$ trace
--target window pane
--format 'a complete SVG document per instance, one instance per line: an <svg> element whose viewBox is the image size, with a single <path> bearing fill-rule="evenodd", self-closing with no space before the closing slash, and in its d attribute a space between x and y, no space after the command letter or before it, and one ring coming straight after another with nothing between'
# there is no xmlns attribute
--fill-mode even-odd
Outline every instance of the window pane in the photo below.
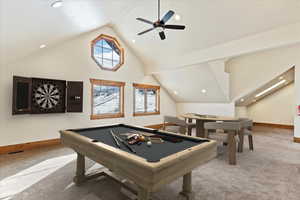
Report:
<svg viewBox="0 0 300 200"><path fill-rule="evenodd" d="M99 64L102 64L102 47L97 45L97 46L94 47L94 58L96 59Z"/></svg>
<svg viewBox="0 0 300 200"><path fill-rule="evenodd" d="M111 44L110 46L111 42L109 41L105 41L107 40L103 39L99 41L103 42L101 43L104 48L110 48L111 50Z"/></svg>
<svg viewBox="0 0 300 200"><path fill-rule="evenodd" d="M105 114L114 114L119 113L121 112L120 107L120 87L114 86L106 86L94 85L93 95L93 113L94 115Z"/></svg>
<svg viewBox="0 0 300 200"><path fill-rule="evenodd" d="M96 43L94 47L94 57L99 64L103 67L108 69L112 69L120 63L120 53L118 48L117 50L117 46L112 42L104 39L102 39L97 42Z"/></svg>
<svg viewBox="0 0 300 200"><path fill-rule="evenodd" d="M120 61L120 57L118 53L115 51L113 51L113 55L112 55L114 60L118 61L119 62Z"/></svg>
<svg viewBox="0 0 300 200"><path fill-rule="evenodd" d="M115 66L119 64L119 60L115 61L117 60L113 60L113 66Z"/></svg>
<svg viewBox="0 0 300 200"><path fill-rule="evenodd" d="M111 69L114 67L113 64L112 60L110 59L103 59L103 63L102 66L106 68Z"/></svg>
<svg viewBox="0 0 300 200"><path fill-rule="evenodd" d="M135 89L135 112L145 112L145 90L141 89Z"/></svg>
<svg viewBox="0 0 300 200"><path fill-rule="evenodd" d="M107 49L103 48L103 53L102 57L110 60L112 59L112 55L113 51L111 49Z"/></svg>
<svg viewBox="0 0 300 200"><path fill-rule="evenodd" d="M157 111L156 106L156 90L150 89L149 89L147 91L147 112L155 112Z"/></svg>

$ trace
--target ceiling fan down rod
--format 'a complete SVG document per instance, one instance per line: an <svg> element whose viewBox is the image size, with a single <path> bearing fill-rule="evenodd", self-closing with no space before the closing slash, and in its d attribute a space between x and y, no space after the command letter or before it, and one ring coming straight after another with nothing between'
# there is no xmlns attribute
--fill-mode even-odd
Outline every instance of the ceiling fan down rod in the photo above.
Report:
<svg viewBox="0 0 300 200"><path fill-rule="evenodd" d="M158 0L158 21L160 21L160 0Z"/></svg>

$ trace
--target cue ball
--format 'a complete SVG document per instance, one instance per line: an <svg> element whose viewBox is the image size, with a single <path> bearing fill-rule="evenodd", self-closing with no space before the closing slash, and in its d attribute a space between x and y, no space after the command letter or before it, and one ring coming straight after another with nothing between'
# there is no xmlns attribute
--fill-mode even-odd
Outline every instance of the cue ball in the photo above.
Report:
<svg viewBox="0 0 300 200"><path fill-rule="evenodd" d="M152 145L151 141L148 141L147 144L147 146L151 146Z"/></svg>

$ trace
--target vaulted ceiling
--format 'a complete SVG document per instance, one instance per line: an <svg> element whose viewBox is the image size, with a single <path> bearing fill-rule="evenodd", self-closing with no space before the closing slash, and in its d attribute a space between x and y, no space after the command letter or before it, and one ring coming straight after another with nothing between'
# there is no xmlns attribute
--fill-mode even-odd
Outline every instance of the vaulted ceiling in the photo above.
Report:
<svg viewBox="0 0 300 200"><path fill-rule="evenodd" d="M171 9L182 16L180 21L178 22L173 19L170 23L181 24L185 24L187 28L183 31L177 31L167 30L167 40L163 41L159 40L157 32L152 32L139 37L135 34L149 27L143 23L137 22L133 19L137 17L142 17L155 20L157 17L157 0L151 0L145 1L143 0L134 5L134 1L132 1L132 6L122 17L117 19L114 22L122 35L129 41L136 38L136 44L132 46L142 56L146 63L153 65L164 64L166 60L173 60L178 57L198 50L202 50L220 44L239 39L254 34L262 32L288 24L299 22L300 18L299 10L300 8L300 2L296 0L292 0L288 2L285 0L254 0L250 1L232 0L162 0L162 14Z"/></svg>
<svg viewBox="0 0 300 200"><path fill-rule="evenodd" d="M215 103L220 102L224 102L226 99L226 95L218 83L216 75L208 64L198 64L200 65L189 66L189 67L176 70L168 71L155 74L155 76L163 85L165 89L167 89L174 99L178 102L211 102ZM221 66L219 70L222 70Z"/></svg>
<svg viewBox="0 0 300 200"><path fill-rule="evenodd" d="M201 92L196 96L190 92L180 97L173 97L178 101L195 101L199 102L218 101L228 101L226 94L221 97L217 95L217 90L222 91L221 85L216 80L202 62L217 59L222 56L211 56L227 52L222 58L237 56L239 52L234 52L232 45L240 46L245 45L245 41L255 35L278 29L287 25L300 22L300 2L296 0L254 0L250 1L232 0L161 0L162 15L171 8L182 17L180 21L171 20L169 24L186 24L186 31L166 31L167 39L163 41L160 40L156 31L140 36L135 34L150 27L146 24L136 21L135 17L141 17L152 20L157 19L157 0L64 0L64 6L58 9L51 8L50 5L54 0L0 0L0 44L2 60L5 59L6 63L12 62L38 51L41 44L46 44L50 46L54 46L64 41L107 24L112 24L123 40L127 42L147 67L150 73L155 72L157 78L171 93L175 90L182 90L182 86L173 86L175 77L184 80L192 77L186 84L197 89L205 88L212 92L202 99ZM164 70L166 66L184 71L160 72L156 71ZM263 47L251 46L255 51L259 51ZM240 53L248 53L246 47ZM203 56L208 58L200 60ZM261 36L262 40L267 36ZM193 77L197 73L199 77ZM300 38L295 38L294 42Z"/></svg>

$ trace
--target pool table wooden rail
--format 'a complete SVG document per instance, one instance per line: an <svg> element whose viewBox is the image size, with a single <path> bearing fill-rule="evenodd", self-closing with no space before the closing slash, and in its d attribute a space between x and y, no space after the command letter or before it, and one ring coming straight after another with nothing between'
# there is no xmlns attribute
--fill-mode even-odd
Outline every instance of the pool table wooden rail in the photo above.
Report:
<svg viewBox="0 0 300 200"><path fill-rule="evenodd" d="M211 140L163 158L158 162L149 162L143 158L133 154L105 144L101 142L92 142L92 139L78 134L72 131L60 131L61 135L61 140L63 144L75 150L78 154L78 159L85 156L101 164L115 173L136 183L139 187L143 189L140 195L144 195L143 191L147 193L153 192L163 185L167 184L181 176L185 176L186 178L185 182L189 182L188 179L192 170L202 164L203 164L216 157L217 154L216 149L216 142ZM179 135L180 137L191 138L199 140L199 138L195 137ZM74 179L78 181L84 180L84 177L77 177ZM171 132L161 131L173 135L178 136L178 134L170 133ZM79 169L79 171L83 171L80 175L84 175L84 169ZM190 188L189 184L185 184L184 188ZM81 173L77 174L77 176Z"/></svg>

